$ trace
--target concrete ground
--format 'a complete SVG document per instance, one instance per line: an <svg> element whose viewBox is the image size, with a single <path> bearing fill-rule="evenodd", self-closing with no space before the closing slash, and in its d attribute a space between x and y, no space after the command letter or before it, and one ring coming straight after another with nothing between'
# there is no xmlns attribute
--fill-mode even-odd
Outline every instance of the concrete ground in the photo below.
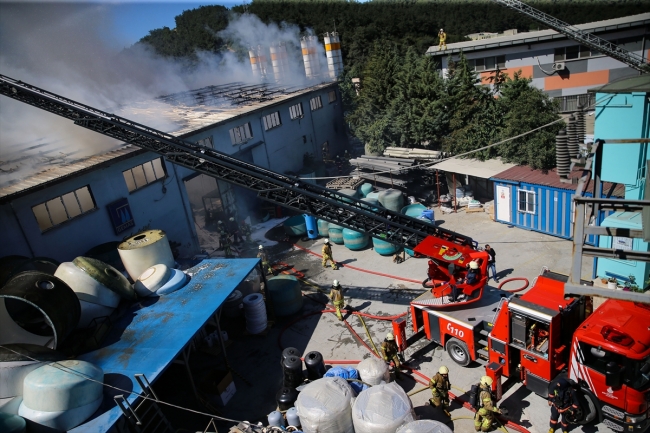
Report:
<svg viewBox="0 0 650 433"><path fill-rule="evenodd" d="M294 347L304 354L313 350L321 352L326 360L361 360L372 355L333 314L319 314L327 299L318 289L328 290L334 278L341 282L347 304L357 310L380 316L401 314L408 311L409 302L422 292L421 284L405 280L422 281L426 276L426 259L409 258L399 265L393 263L391 257L382 257L370 248L354 252L341 245L333 245L333 254L338 262L358 269L344 266L338 270L323 269L319 258L294 245L320 253L323 240L286 240L279 226L266 233L268 238L279 241L276 245L269 245L272 261L285 263L303 274L307 283L303 285L304 304L301 312L293 316L274 318L274 325L264 335L245 336L243 319L222 320L224 329L228 331L231 344L227 349L230 365L235 372L236 393L230 402L219 410L228 418L254 421L265 420L268 413L275 409L275 393L281 388L282 376L280 358L281 348ZM437 223L443 227L471 237L483 245L488 242L497 252L496 263L499 278L526 277L532 283L543 267L562 273L569 273L572 242L494 222L487 213L463 213L442 215L436 211ZM467 400L465 393L484 373L484 368L476 363L464 368L452 361L442 347L423 339L405 351L405 356L409 365L430 377L444 364L449 368L454 393ZM550 412L546 400L515 384L498 404L507 408L511 419L534 433L547 432ZM425 390L411 397L417 416L446 422L456 432L473 432L472 412L452 402L452 420L426 404L431 392ZM373 342L378 346L390 328L390 321L365 319ZM347 317L348 322L365 341L370 342L358 317ZM423 387L408 377L398 381L408 393ZM572 431L597 432L609 431L603 426L576 427ZM583 263L583 278L591 278L591 259ZM242 249L242 256L254 256L256 246ZM506 287L515 289L522 282L512 282ZM223 432L233 423L223 423ZM271 222L265 225L264 230L272 226ZM209 366L215 367L213 358ZM223 365L222 357L217 363Z"/></svg>

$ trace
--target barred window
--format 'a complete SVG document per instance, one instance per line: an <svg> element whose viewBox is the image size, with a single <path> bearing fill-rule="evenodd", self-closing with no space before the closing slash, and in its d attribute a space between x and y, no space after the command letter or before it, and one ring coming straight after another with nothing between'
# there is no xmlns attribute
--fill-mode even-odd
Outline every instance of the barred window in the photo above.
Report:
<svg viewBox="0 0 650 433"><path fill-rule="evenodd" d="M132 192L160 179L166 178L166 171L161 157L137 166L123 172L124 179L127 185L129 192Z"/></svg>
<svg viewBox="0 0 650 433"><path fill-rule="evenodd" d="M43 232L66 221L74 218L96 209L96 205L88 185L52 199L31 208L35 216L40 229Z"/></svg>
<svg viewBox="0 0 650 433"><path fill-rule="evenodd" d="M337 98L336 92L337 91L333 90L328 93L329 104L335 102Z"/></svg>
<svg viewBox="0 0 650 433"><path fill-rule="evenodd" d="M249 121L243 125L233 128L229 130L231 141L233 145L244 143L251 139L253 137Z"/></svg>
<svg viewBox="0 0 650 433"><path fill-rule="evenodd" d="M310 100L310 105L311 111L314 111L319 109L322 108L322 101L320 96L316 96Z"/></svg>
<svg viewBox="0 0 650 433"><path fill-rule="evenodd" d="M280 115L279 111L277 111L273 113L265 116L263 118L264 127L267 131L273 128L277 127L281 125Z"/></svg>
<svg viewBox="0 0 650 433"><path fill-rule="evenodd" d="M294 105L289 108L290 113L290 117L292 120L303 117L303 114L302 103L297 103L299 104Z"/></svg>

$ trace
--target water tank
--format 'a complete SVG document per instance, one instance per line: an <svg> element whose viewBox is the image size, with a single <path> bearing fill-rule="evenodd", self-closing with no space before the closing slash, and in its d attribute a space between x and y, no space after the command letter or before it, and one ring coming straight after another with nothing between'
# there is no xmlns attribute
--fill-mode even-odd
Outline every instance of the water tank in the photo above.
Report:
<svg viewBox="0 0 650 433"><path fill-rule="evenodd" d="M376 385L361 392L355 400L352 410L352 416L355 433L394 433L398 427L405 423L410 422L415 420L412 404L406 392L397 383L393 383Z"/></svg>
<svg viewBox="0 0 650 433"><path fill-rule="evenodd" d="M297 409L294 407L292 407L287 410L286 414L287 424L290 426L299 427L301 424L300 419L297 413ZM296 432L299 433L301 432Z"/></svg>
<svg viewBox="0 0 650 433"><path fill-rule="evenodd" d="M302 361L299 357L293 356L289 356L283 360L282 364L283 374L283 387L295 388L299 386L303 383L304 379L302 368Z"/></svg>
<svg viewBox="0 0 650 433"><path fill-rule="evenodd" d="M397 429L396 433L454 433L451 429L443 423L439 421L425 419L423 420L412 421L403 425Z"/></svg>
<svg viewBox="0 0 650 433"><path fill-rule="evenodd" d="M356 190L352 189L340 189L342 190L338 190L339 196L341 200L345 202L350 203L353 201L348 197L357 198L358 198L358 193Z"/></svg>
<svg viewBox="0 0 650 433"><path fill-rule="evenodd" d="M390 189L379 192L379 201L382 205L385 208L393 211L398 212L404 207L404 196L402 192L398 190L393 189Z"/></svg>
<svg viewBox="0 0 650 433"><path fill-rule="evenodd" d="M32 371L40 367L53 361L59 361L67 358L60 352L43 346L28 344L7 344L0 347L0 400L23 395L23 382L25 377Z"/></svg>
<svg viewBox="0 0 650 433"><path fill-rule="evenodd" d="M309 239L315 239L319 236L317 222L316 218L312 215L304 214L303 216L305 220L306 230L307 236L308 234Z"/></svg>
<svg viewBox="0 0 650 433"><path fill-rule="evenodd" d="M427 209L427 207L419 203L415 203L417 204L413 204L405 206L401 208L400 213L401 213L410 217L416 218L420 217L423 211Z"/></svg>
<svg viewBox="0 0 650 433"><path fill-rule="evenodd" d="M351 400L353 396L353 391L346 381L339 377L319 379L306 385L299 395L295 405L301 424L304 433L354 433L351 410Z"/></svg>
<svg viewBox="0 0 650 433"><path fill-rule="evenodd" d="M156 295L166 295L176 291L183 287L187 282L189 277L182 271L178 269L171 269L171 275L168 281L161 287L157 290Z"/></svg>
<svg viewBox="0 0 650 433"><path fill-rule="evenodd" d="M379 201L379 192L370 192L364 197L370 199L374 199L378 201Z"/></svg>
<svg viewBox="0 0 650 433"><path fill-rule="evenodd" d="M124 265L132 281L136 281L141 274L148 268L157 264L164 264L170 268L173 268L175 264L174 258L165 232L161 230L150 230L134 236L121 243L118 247L118 251Z"/></svg>
<svg viewBox="0 0 650 433"><path fill-rule="evenodd" d="M276 394L276 402L278 406L281 411L285 411L292 407L293 407L298 395L298 393L295 388L283 386Z"/></svg>
<svg viewBox="0 0 650 433"><path fill-rule="evenodd" d="M373 185L370 183L364 183L359 187L359 191L362 197L367 197L368 193L372 192L373 190Z"/></svg>
<svg viewBox="0 0 650 433"><path fill-rule="evenodd" d="M344 243L347 248L351 250L361 250L368 246L369 238L367 234L359 232L346 228L342 229L342 235Z"/></svg>
<svg viewBox="0 0 650 433"><path fill-rule="evenodd" d="M276 276L267 279L267 289L270 293L270 297L276 316L287 316L300 311L303 305L303 299L299 280L295 276L283 274Z"/></svg>
<svg viewBox="0 0 650 433"><path fill-rule="evenodd" d="M344 243L343 234L343 227L336 224L330 223L329 223L328 227L329 239L332 243L339 244L339 245Z"/></svg>
<svg viewBox="0 0 650 433"><path fill-rule="evenodd" d="M372 237L373 246L374 250L379 254L385 256L393 255L398 251L398 247L396 245L381 239L382 238Z"/></svg>
<svg viewBox="0 0 650 433"><path fill-rule="evenodd" d="M369 357L359 363L357 367L361 380L371 385L378 385L383 382L388 383L390 379L388 365L383 360L376 357Z"/></svg>
<svg viewBox="0 0 650 433"><path fill-rule="evenodd" d="M318 232L319 236L324 237L329 237L329 222L326 221L318 218L317 222Z"/></svg>
<svg viewBox="0 0 650 433"><path fill-rule="evenodd" d="M367 209L371 210L372 211L377 211L381 206L381 205L378 200L378 199L371 198L365 197L367 198L362 198L361 201L366 204Z"/></svg>
<svg viewBox="0 0 650 433"><path fill-rule="evenodd" d="M168 282L172 274L172 270L165 265L161 264L157 264L145 270L143 274L135 281L134 286L135 291L139 297L145 297L153 295Z"/></svg>
<svg viewBox="0 0 650 433"><path fill-rule="evenodd" d="M254 294L250 294L243 298L244 311L246 322L246 330L251 334L258 334L265 330L267 326L267 318L264 300L261 294L255 293Z"/></svg>
<svg viewBox="0 0 650 433"><path fill-rule="evenodd" d="M268 416L268 420L269 426L278 427L283 427L284 425L284 419L281 413L277 411L272 411Z"/></svg>
<svg viewBox="0 0 650 433"><path fill-rule="evenodd" d="M0 432L7 433L22 433L26 432L26 423L25 419L17 415L6 413L0 412Z"/></svg>
<svg viewBox="0 0 650 433"><path fill-rule="evenodd" d="M283 225L285 232L288 236L302 236L307 233L307 229L305 220L302 215L296 215L284 221Z"/></svg>
<svg viewBox="0 0 650 433"><path fill-rule="evenodd" d="M316 351L312 351L307 353L304 359L305 364L307 371L308 379L312 380L316 380L322 378L326 371L324 362L323 357L321 353Z"/></svg>

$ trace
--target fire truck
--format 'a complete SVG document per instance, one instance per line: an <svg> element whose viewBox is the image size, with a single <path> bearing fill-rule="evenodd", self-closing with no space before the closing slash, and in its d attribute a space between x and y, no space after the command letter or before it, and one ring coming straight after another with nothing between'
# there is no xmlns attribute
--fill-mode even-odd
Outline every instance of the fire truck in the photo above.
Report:
<svg viewBox="0 0 650 433"><path fill-rule="evenodd" d="M472 305L443 310L430 307L427 303L436 298L428 291L412 301L410 306L413 332L424 332L427 338L444 346L452 359L461 366L466 366L473 361L486 362L486 374L493 378L493 390L497 399L501 399L504 386L520 381L530 390L543 397L548 397L550 387L562 376L572 379L579 397L580 408L572 414L572 423L602 422L614 431L643 432L650 426L650 305L609 299L593 313L590 297L564 297L564 287L567 277L544 269L528 292L520 296L488 287L480 300Z"/></svg>

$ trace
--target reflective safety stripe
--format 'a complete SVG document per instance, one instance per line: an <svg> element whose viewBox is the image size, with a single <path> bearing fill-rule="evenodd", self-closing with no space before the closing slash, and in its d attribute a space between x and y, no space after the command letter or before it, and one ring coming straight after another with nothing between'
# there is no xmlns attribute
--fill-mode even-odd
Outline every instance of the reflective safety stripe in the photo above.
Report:
<svg viewBox="0 0 650 433"><path fill-rule="evenodd" d="M332 43L330 44L326 44L325 47L326 51L339 50L340 48L340 43Z"/></svg>

